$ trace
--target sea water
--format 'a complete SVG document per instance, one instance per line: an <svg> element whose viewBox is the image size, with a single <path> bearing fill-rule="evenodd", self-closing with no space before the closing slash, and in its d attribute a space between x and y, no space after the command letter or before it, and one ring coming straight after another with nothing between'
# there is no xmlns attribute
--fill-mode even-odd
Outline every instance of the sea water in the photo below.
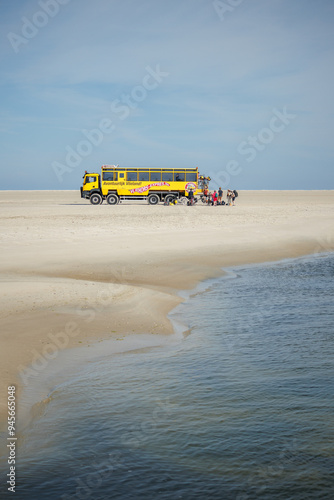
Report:
<svg viewBox="0 0 334 500"><path fill-rule="evenodd" d="M226 277L206 283L205 290L196 291L172 313L172 318L189 326L190 334L176 345L110 356L88 363L66 381L53 389L43 411L26 429L18 451L16 499L152 499L163 500L186 499L291 499L334 499L334 366L334 254L274 263L230 269Z"/></svg>

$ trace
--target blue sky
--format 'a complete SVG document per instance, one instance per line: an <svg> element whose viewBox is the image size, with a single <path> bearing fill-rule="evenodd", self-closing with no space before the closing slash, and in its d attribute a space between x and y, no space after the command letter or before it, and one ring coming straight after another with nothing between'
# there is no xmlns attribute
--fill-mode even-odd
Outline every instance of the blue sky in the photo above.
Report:
<svg viewBox="0 0 334 500"><path fill-rule="evenodd" d="M2 0L0 4L1 56L1 189L79 189L84 171L99 171L102 164L117 164L127 166L198 167L225 187L240 189L334 189L333 150L334 108L334 1L327 0L93 0Z"/></svg>

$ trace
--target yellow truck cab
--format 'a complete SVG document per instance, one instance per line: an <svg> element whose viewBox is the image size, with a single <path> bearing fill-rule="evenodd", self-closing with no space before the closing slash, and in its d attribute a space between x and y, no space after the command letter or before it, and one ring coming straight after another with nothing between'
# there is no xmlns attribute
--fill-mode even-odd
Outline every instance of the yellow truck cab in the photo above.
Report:
<svg viewBox="0 0 334 500"><path fill-rule="evenodd" d="M101 174L85 172L83 184L81 188L81 197L89 200L94 205L102 204L105 199L109 205L115 205L121 201L126 200L146 200L150 205L155 205L161 202L168 202L176 199L183 202L187 201L189 191L192 190L195 195L203 192L204 185L203 179L209 180L209 178L199 177L198 168L185 168L181 169L173 168L164 169L160 168L148 167L147 168L121 167L113 165L104 165L101 169Z"/></svg>

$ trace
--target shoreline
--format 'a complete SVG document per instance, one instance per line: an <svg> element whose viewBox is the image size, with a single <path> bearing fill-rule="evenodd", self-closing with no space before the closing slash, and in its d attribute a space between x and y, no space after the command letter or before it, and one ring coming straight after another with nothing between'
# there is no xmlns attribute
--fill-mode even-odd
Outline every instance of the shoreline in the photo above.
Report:
<svg viewBox="0 0 334 500"><path fill-rule="evenodd" d="M30 385L21 388L21 395L18 402L18 418L17 420L18 426L17 436L20 440L24 434L24 430L37 416L41 414L48 403L52 398L54 392L58 390L58 387L80 374L86 363L96 363L106 358L112 363L113 357L125 354L129 354L140 353L171 346L183 340L183 336L176 332L174 334L168 335L130 334L120 335L119 337L99 340L95 339L91 343L81 347L76 346L68 349L61 350L56 358L50 361L42 372L43 378L39 377L34 379Z"/></svg>
<svg viewBox="0 0 334 500"><path fill-rule="evenodd" d="M224 267L270 262L334 250L334 232L332 223L334 212L334 191L327 192L325 204L317 192L299 192L292 198L281 191L279 199L267 196L264 192L240 193L236 207L154 207L143 205L124 205L115 207L83 205L76 192L62 192L62 198L48 199L48 192L26 192L30 195L18 205L1 194L3 259L0 265L1 281L0 285L4 298L1 315L4 331L1 337L2 367L1 422L5 415L4 395L8 385L17 384L19 399L22 392L22 377L17 372L31 365L38 353L47 353L52 360L52 341L62 339L65 350L105 339L114 339L121 335L153 333L171 336L173 329L167 315L183 300L179 294L180 290L193 290L199 283L222 275Z"/></svg>
<svg viewBox="0 0 334 500"><path fill-rule="evenodd" d="M179 305L190 300L192 296L205 293L216 280L223 279L234 279L238 271L257 266L269 266L286 262L294 262L303 259L318 258L332 254L334 251L315 254L307 254L294 257L255 263L243 263L236 265L222 268L219 276L207 278L197 283L194 288L179 291L177 295L183 299L168 312L167 319L172 325L173 333L167 334L123 333L116 337L107 339L95 339L81 347L77 346L65 349L60 349L59 353L43 370L43 380L34 378L32 384L21 389L21 396L19 402L18 431L17 435L20 440L25 428L37 417L42 414L45 407L52 398L53 391L57 391L59 386L70 380L72 376L77 376L86 363L95 363L107 357L111 361L116 355L140 353L168 347L181 342L191 333L188 326L180 320L171 317L178 314L177 310ZM89 350L83 349L88 346ZM26 369L31 369L31 366Z"/></svg>

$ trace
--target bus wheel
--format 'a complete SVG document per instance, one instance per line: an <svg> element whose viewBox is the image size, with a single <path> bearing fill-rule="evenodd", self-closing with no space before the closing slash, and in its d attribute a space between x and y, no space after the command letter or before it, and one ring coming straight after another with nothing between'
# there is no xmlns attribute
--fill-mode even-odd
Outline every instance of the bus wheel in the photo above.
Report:
<svg viewBox="0 0 334 500"><path fill-rule="evenodd" d="M119 200L118 196L115 194L109 194L106 199L108 204L110 205L114 205L118 204Z"/></svg>
<svg viewBox="0 0 334 500"><path fill-rule="evenodd" d="M159 201L159 196L156 194L152 194L150 195L149 195L148 199L148 203L152 205L156 205L158 204L160 200Z"/></svg>
<svg viewBox="0 0 334 500"><path fill-rule="evenodd" d="M101 195L98 193L94 193L90 196L90 200L91 204L96 205L97 205L101 204L103 200L102 199Z"/></svg>
<svg viewBox="0 0 334 500"><path fill-rule="evenodd" d="M180 199L180 203L184 205L187 205L188 201L188 198L186 197L181 197Z"/></svg>
<svg viewBox="0 0 334 500"><path fill-rule="evenodd" d="M165 199L165 203L168 204L174 201L175 200L175 196L171 194L167 195L166 195Z"/></svg>

